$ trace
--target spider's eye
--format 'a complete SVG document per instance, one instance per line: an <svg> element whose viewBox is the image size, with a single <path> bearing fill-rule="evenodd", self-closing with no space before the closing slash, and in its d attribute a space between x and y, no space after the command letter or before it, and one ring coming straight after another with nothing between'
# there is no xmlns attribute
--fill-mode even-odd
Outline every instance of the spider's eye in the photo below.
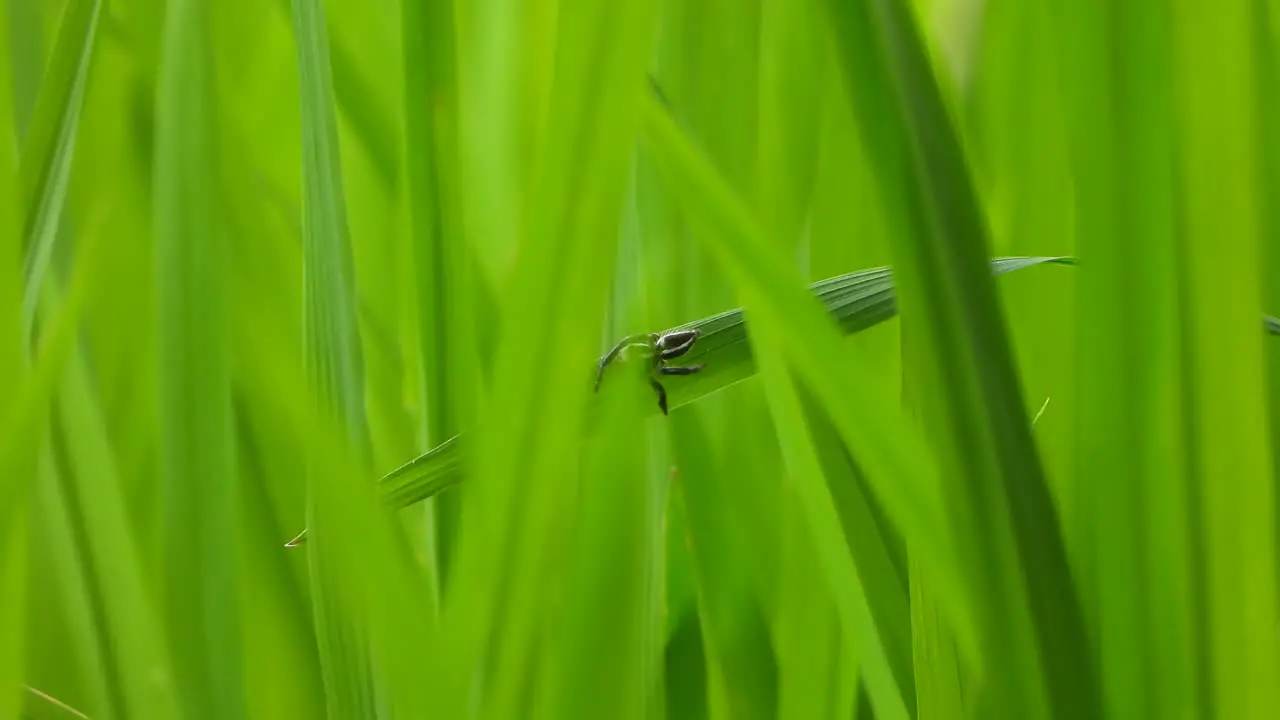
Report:
<svg viewBox="0 0 1280 720"><path fill-rule="evenodd" d="M656 347L664 358L669 359L678 357L686 353L693 345L701 334L697 329L670 332L660 337L656 343Z"/></svg>

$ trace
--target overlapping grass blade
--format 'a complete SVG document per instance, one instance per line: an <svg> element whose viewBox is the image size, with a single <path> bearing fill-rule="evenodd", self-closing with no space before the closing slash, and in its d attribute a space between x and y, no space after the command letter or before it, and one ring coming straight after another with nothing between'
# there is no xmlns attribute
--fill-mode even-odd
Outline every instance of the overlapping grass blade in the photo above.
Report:
<svg viewBox="0 0 1280 720"><path fill-rule="evenodd" d="M881 108L861 116L871 141L890 141L907 150L911 163L905 177L914 226L895 247L897 262L902 265L903 296L924 347L921 380L938 430L933 434L958 482L946 495L957 530L982 550L963 559L980 592L986 665L997 686L1019 691L988 695L989 699L1030 718L1051 712L1072 717L1098 714L1101 699L1090 663L1088 635L1059 529L1059 521L1029 429L1003 320L988 273L983 268L990 241L962 150L908 3L831 1L829 7L846 79L852 89L869 83L883 92L861 93L854 109ZM885 168L884 181L898 180L897 168Z"/></svg>
<svg viewBox="0 0 1280 720"><path fill-rule="evenodd" d="M216 184L218 165L214 132L209 6L201 0L178 0L167 7L157 100L154 197L159 341L160 457L163 503L163 598L179 700L185 712L193 716L236 718L245 717L239 608L240 550L236 542L241 521L231 411L229 355L224 298L228 265L218 222Z"/></svg>
<svg viewBox="0 0 1280 720"><path fill-rule="evenodd" d="M1258 45L1259 3L1242 2L1208 12L1190 2L1177 2L1172 12L1173 68L1179 81L1173 91L1176 197L1180 220L1179 244L1184 364L1182 376L1187 408L1183 427L1192 492L1186 503L1194 511L1185 531L1194 538L1200 573L1192 585L1198 588L1198 655L1205 659L1205 714L1224 717L1262 717L1280 704L1280 687L1268 680L1280 673L1280 646L1262 628L1275 627L1278 621L1276 565L1276 491L1268 439L1270 419L1260 389L1265 383L1261 338L1256 329L1256 313L1261 305L1262 209L1273 201L1261 187L1260 143L1275 143L1271 130L1258 125Z"/></svg>

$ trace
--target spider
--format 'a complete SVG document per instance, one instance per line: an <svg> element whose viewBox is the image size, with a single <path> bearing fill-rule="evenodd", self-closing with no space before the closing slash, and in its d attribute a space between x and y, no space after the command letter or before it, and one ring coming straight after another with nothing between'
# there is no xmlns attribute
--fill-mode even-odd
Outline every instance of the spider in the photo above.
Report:
<svg viewBox="0 0 1280 720"><path fill-rule="evenodd" d="M628 336L619 341L601 360L598 367L595 389L598 390L605 368L618 356L631 348L642 348L650 353L648 358L652 363L652 373L649 380L651 386L657 394L659 406L665 416L668 412L667 398L665 389L656 376L661 375L681 376L694 374L704 368L704 364L681 366L668 365L668 361L678 358L686 354L700 337L700 331L696 329L670 331L666 333L647 333Z"/></svg>

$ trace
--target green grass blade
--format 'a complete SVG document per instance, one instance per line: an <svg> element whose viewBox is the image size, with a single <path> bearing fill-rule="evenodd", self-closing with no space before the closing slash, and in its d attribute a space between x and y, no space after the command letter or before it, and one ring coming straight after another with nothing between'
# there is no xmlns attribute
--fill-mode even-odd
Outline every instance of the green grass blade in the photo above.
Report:
<svg viewBox="0 0 1280 720"><path fill-rule="evenodd" d="M903 271L903 296L927 349L921 362L928 408L937 416L935 436L958 482L948 501L959 532L982 549L966 557L966 566L977 573L985 617L984 641L996 685L1022 691L991 699L1014 704L1007 711L1038 717L1048 708L1069 717L1099 714L1100 697L1089 660L1088 635L1060 533L1058 518L1027 422L1003 320L988 273L981 267L989 250L987 232L962 149L913 16L906 2L829 3L850 89L870 80L886 90L860 99L853 105L885 108L892 125L900 129L893 141L909 152L909 202L916 210L916 224L895 249ZM888 168L881 181L897 179L896 169ZM1044 698L1037 687L1046 682ZM869 133L868 140L886 140Z"/></svg>
<svg viewBox="0 0 1280 720"><path fill-rule="evenodd" d="M661 657L646 639L650 609L645 590L654 547L648 537L653 509L645 479L648 447L635 439L645 436L646 414L640 410L652 402L652 394L645 382L632 382L627 393L612 393L602 404L602 427L608 429L587 441L582 453L582 478L577 515L576 541L565 550L564 602L553 617L558 617L557 629L546 634L535 693L542 701L534 715L547 718L602 717L639 720L653 715L652 679ZM605 656L615 659L611 662L599 662Z"/></svg>
<svg viewBox="0 0 1280 720"><path fill-rule="evenodd" d="M1174 69L1180 79L1172 100L1178 115L1174 130L1178 150L1175 171L1180 227L1181 274L1186 365L1183 378L1189 406L1186 414L1194 517L1201 563L1201 652L1207 664L1208 714L1224 717L1263 717L1280 704L1279 687L1268 679L1280 674L1280 646L1266 629L1277 626L1275 485L1268 441L1269 419L1260 389L1264 384L1262 349L1255 318L1262 301L1259 279L1262 238L1261 209L1271 202L1260 186L1259 142L1273 142L1270 128L1258 127L1256 23L1262 22L1256 2L1233 3L1210 13L1191 3L1179 2L1172 15Z"/></svg>
<svg viewBox="0 0 1280 720"><path fill-rule="evenodd" d="M753 719L774 717L777 701L777 670L772 654L767 611L756 591L764 581L753 559L768 554L770 536L760 531L762 524L733 477L718 460L705 419L694 414L678 412L671 415L674 458L678 472L673 488L688 515L687 535L678 540L687 543L705 656L707 701L713 717Z"/></svg>
<svg viewBox="0 0 1280 720"><path fill-rule="evenodd" d="M307 370L320 427L334 429L343 442L324 453L340 467L364 467L370 452L365 423L360 341L355 308L355 281L349 238L336 124L323 0L293 0L292 9L300 85L303 159L304 315ZM332 521L335 536L309 545L315 618L329 717L377 717L371 641L355 588L341 587L352 580L353 561L361 553L354 526L342 522L343 498L353 496L353 489L341 487L352 480L333 473L329 467L308 466L311 525L322 529Z"/></svg>
<svg viewBox="0 0 1280 720"><path fill-rule="evenodd" d="M1079 313L1079 396L1077 471L1074 486L1079 515L1092 534L1081 570L1094 602L1104 690L1109 715L1164 717L1198 707L1191 598L1193 581L1188 528L1188 480L1181 450L1184 443L1179 321L1178 246L1173 241L1177 211L1173 182L1173 138L1169 25L1172 16L1161 3L1132 3L1119 6L1103 2L1074 4L1064 18L1070 24L1068 73L1079 251L1082 258Z"/></svg>
<svg viewBox="0 0 1280 720"><path fill-rule="evenodd" d="M365 413L365 381L372 376L364 364L356 308L357 290L344 191L344 177L333 104L324 5L318 0L302 0L292 5L301 90L304 216L303 229L305 355L313 412L296 416L310 429L307 469L313 524L331 529L333 535L309 546L314 618L330 717L372 717L381 712L419 716L429 712L430 693L420 674L436 644L428 614L415 607L424 582L402 547L389 517L378 511L373 484L359 482L371 463L371 440Z"/></svg>
<svg viewBox="0 0 1280 720"><path fill-rule="evenodd" d="M861 662L858 667L878 718L908 718L910 714L886 651L883 635L868 606L863 581L846 544L844 532L805 419L794 382L785 374L778 348L782 346L785 326L762 311L755 316L768 319L758 323L763 327L756 343L761 352L764 379L790 478L807 522L819 560L837 607L844 636L857 647ZM748 294L748 307L758 307L761 303L752 303Z"/></svg>
<svg viewBox="0 0 1280 720"><path fill-rule="evenodd" d="M0 475L0 497L15 499L17 520L1 526L0 535L0 583L7 591L0 594L0 717L15 717L22 701L19 688L23 679L24 628L27 571L26 492L3 486L23 484L22 474L33 472L35 456L29 455L18 460L13 471ZM10 388L23 387L27 361L24 351L21 299L21 266L22 246L17 206L18 166L12 141L0 140L0 381ZM0 55L0 139L15 138L10 50L7 43ZM0 397L0 427L7 427L9 420L17 411L17 393L9 392ZM0 37L9 38L9 7L0 5Z"/></svg>
<svg viewBox="0 0 1280 720"><path fill-rule="evenodd" d="M424 418L419 440L423 449L433 448L458 433L474 414L469 402L477 380L473 310L469 301L475 280L459 212L457 88L453 8L450 0L403 0L402 23L405 83L404 106L411 249L414 260L418 333ZM436 570L443 584L454 545L460 508L456 496L441 497L433 512Z"/></svg>
<svg viewBox="0 0 1280 720"><path fill-rule="evenodd" d="M156 623L156 601L151 597L136 541L130 534L128 511L102 412L97 403L83 349L77 348L66 371L58 401L60 461L46 480L57 482L58 501L66 515L70 542L74 545L95 631L96 653L102 660L110 717L178 717L180 695L200 688L180 685L184 679L171 659L177 655L190 664L204 643L185 646L174 644L174 653L165 652L164 639L180 637L182 629ZM190 528L184 528L179 547L188 552L194 541ZM238 658L231 658L230 667L237 667ZM182 621L200 623L199 617ZM235 597L221 601L235 603Z"/></svg>
<svg viewBox="0 0 1280 720"><path fill-rule="evenodd" d="M179 698L185 714L197 717L245 717L239 601L240 551L236 540L241 521L230 398L230 355L226 340L225 279L229 266L220 229L215 183L219 166L212 113L214 93L208 5L200 0L178 0L167 7L157 100L154 197L158 304L160 460L164 511L163 531L164 603Z"/></svg>
<svg viewBox="0 0 1280 720"><path fill-rule="evenodd" d="M916 694L912 660L912 625L906 550L897 531L890 525L870 492L862 469L841 441L838 432L818 401L801 392L806 419L840 522L846 545L858 568L867 597L867 604L881 636L885 657L909 711L916 713Z"/></svg>
<svg viewBox="0 0 1280 720"><path fill-rule="evenodd" d="M970 717L965 705L960 659L957 654L952 633L945 623L946 610L937 606L938 600L923 572L911 560L910 577L910 606L912 629L912 652L918 717L945 719Z"/></svg>
<svg viewBox="0 0 1280 720"><path fill-rule="evenodd" d="M67 640L61 651L74 659L76 671L69 671L62 662L46 670L42 658L29 655L29 669L26 680L69 700L94 716L120 715L116 707L124 703L115 701L108 688L107 659L103 657L104 643L100 643L100 624L93 608L90 584L67 501L63 494L51 443L47 443L43 449L33 499L33 545L41 548L44 554L43 562L35 566L31 575L32 601L48 608L56 607L60 612L48 614L43 622L30 629L29 637L37 638L57 627ZM61 595L55 603L52 597Z"/></svg>
<svg viewBox="0 0 1280 720"><path fill-rule="evenodd" d="M26 289L24 308L29 323L38 305L44 275L52 258L63 206L68 191L71 166L87 84L95 53L102 0L75 0L66 6L51 60L42 81L30 129L22 146L23 161L20 175L21 207L24 211L27 260L25 269Z"/></svg>

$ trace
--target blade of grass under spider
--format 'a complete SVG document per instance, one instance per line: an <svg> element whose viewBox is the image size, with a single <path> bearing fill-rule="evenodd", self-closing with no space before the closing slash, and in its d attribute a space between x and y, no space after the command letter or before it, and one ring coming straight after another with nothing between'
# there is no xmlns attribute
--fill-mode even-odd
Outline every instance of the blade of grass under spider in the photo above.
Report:
<svg viewBox="0 0 1280 720"><path fill-rule="evenodd" d="M1002 318L989 275L980 267L988 251L987 233L962 150L908 3L830 0L829 10L846 79L852 89L872 77L883 92L859 97L854 109L881 108L878 113L865 113L869 139L907 148L911 163L905 176L914 224L894 254L903 268L903 302L919 314L925 404L940 421L933 435L960 484L948 484L948 510L960 535L981 550L966 553L965 566L976 577L984 647L984 671L995 673L995 685L1012 691L987 696L1008 711L1034 718L1045 714L1098 715L1102 699L1089 660L1088 634L1063 545L1057 515L1028 426ZM886 168L884 180L898 178L897 168Z"/></svg>
<svg viewBox="0 0 1280 720"><path fill-rule="evenodd" d="M1273 633L1260 630L1277 626L1275 489L1267 437L1269 421L1259 387L1263 385L1262 342L1254 323L1262 298L1258 277L1264 196L1259 186L1259 142L1276 142L1257 122L1257 3L1235 3L1208 12L1191 2L1178 2L1172 14L1174 69L1180 79L1175 92L1176 196L1182 225L1179 240L1185 367L1182 385L1189 404L1185 415L1191 483L1192 526L1199 532L1200 652L1206 660L1207 712L1220 717L1263 717L1280 703L1280 687L1268 679L1280 674L1280 650Z"/></svg>
<svg viewBox="0 0 1280 720"><path fill-rule="evenodd" d="M1061 9L1066 25L1068 83L1078 249L1082 259L1079 298L1079 397L1077 471L1072 491L1080 532L1072 533L1083 546L1079 571L1093 607L1107 711L1113 717L1168 717L1199 707L1191 598L1193 584L1185 461L1179 318L1178 246L1173 241L1177 210L1173 182L1173 75L1168 68L1170 11L1159 3L1082 2Z"/></svg>
<svg viewBox="0 0 1280 720"><path fill-rule="evenodd" d="M11 55L7 43L0 55L0 138L6 139L0 143L0 380L6 387L16 388L24 386L27 360L24 356L23 327L21 305L21 235L18 222L16 193L18 168L12 142L7 140L15 137L13 123ZM0 495L15 499L17 521L0 525L0 582L6 590L0 598L0 717L16 717L22 700L19 689L23 680L24 622L27 570L26 493L1 486ZM0 486L23 482L22 475L34 471L34 456L29 454L15 462L15 472L0 474ZM8 392L0 396L0 416L6 424L17 409L17 392ZM0 5L0 37L9 38L9 7Z"/></svg>
<svg viewBox="0 0 1280 720"><path fill-rule="evenodd" d="M696 375L666 379L671 412L750 377L756 372L743 310L737 309L685 324L672 329L697 327L707 333L715 332L720 341L696 344L686 357L691 362L705 362L708 366ZM842 333L858 333L892 318L897 312L892 275L888 268L875 268L826 279L811 286ZM385 474L379 482L384 499L393 507L402 508L432 497L459 484L468 471L466 439L460 434ZM1042 257L1038 258L1000 258L992 261L992 270L997 275L1042 264L1075 264L1071 258ZM288 546L301 545L308 534L304 531L288 542ZM659 411L655 403L647 411L656 415ZM1280 334L1280 319L1275 326Z"/></svg>
<svg viewBox="0 0 1280 720"><path fill-rule="evenodd" d="M697 198L702 222L715 230L702 236L740 287L773 299L758 310L790 319L791 331L783 345L788 362L825 405L846 444L856 449L889 515L946 581L962 636L967 629L967 605L958 578L951 574L953 547L949 544L943 509L938 504L940 490L930 456L883 388L862 372L858 360L843 352L838 331L822 313L822 306L805 293L796 273L787 271L788 263L772 250L747 209L689 144L660 106L652 102L647 107L645 133L648 144L665 172L672 193L687 200ZM851 588L853 579L829 577L836 587ZM857 397L858 413L843 399ZM877 418L873 424L858 420L869 415ZM842 594L840 602L851 603L853 598Z"/></svg>
<svg viewBox="0 0 1280 720"><path fill-rule="evenodd" d="M209 6L201 0L176 0L167 7L157 98L154 199L156 243L159 420L163 529L162 533L163 601L180 706L192 716L238 718L245 717L238 582L241 577L239 539L240 518L232 432L229 353L225 339L224 294L227 263L218 226L217 196L211 178L218 174L213 118L212 51L208 32Z"/></svg>

